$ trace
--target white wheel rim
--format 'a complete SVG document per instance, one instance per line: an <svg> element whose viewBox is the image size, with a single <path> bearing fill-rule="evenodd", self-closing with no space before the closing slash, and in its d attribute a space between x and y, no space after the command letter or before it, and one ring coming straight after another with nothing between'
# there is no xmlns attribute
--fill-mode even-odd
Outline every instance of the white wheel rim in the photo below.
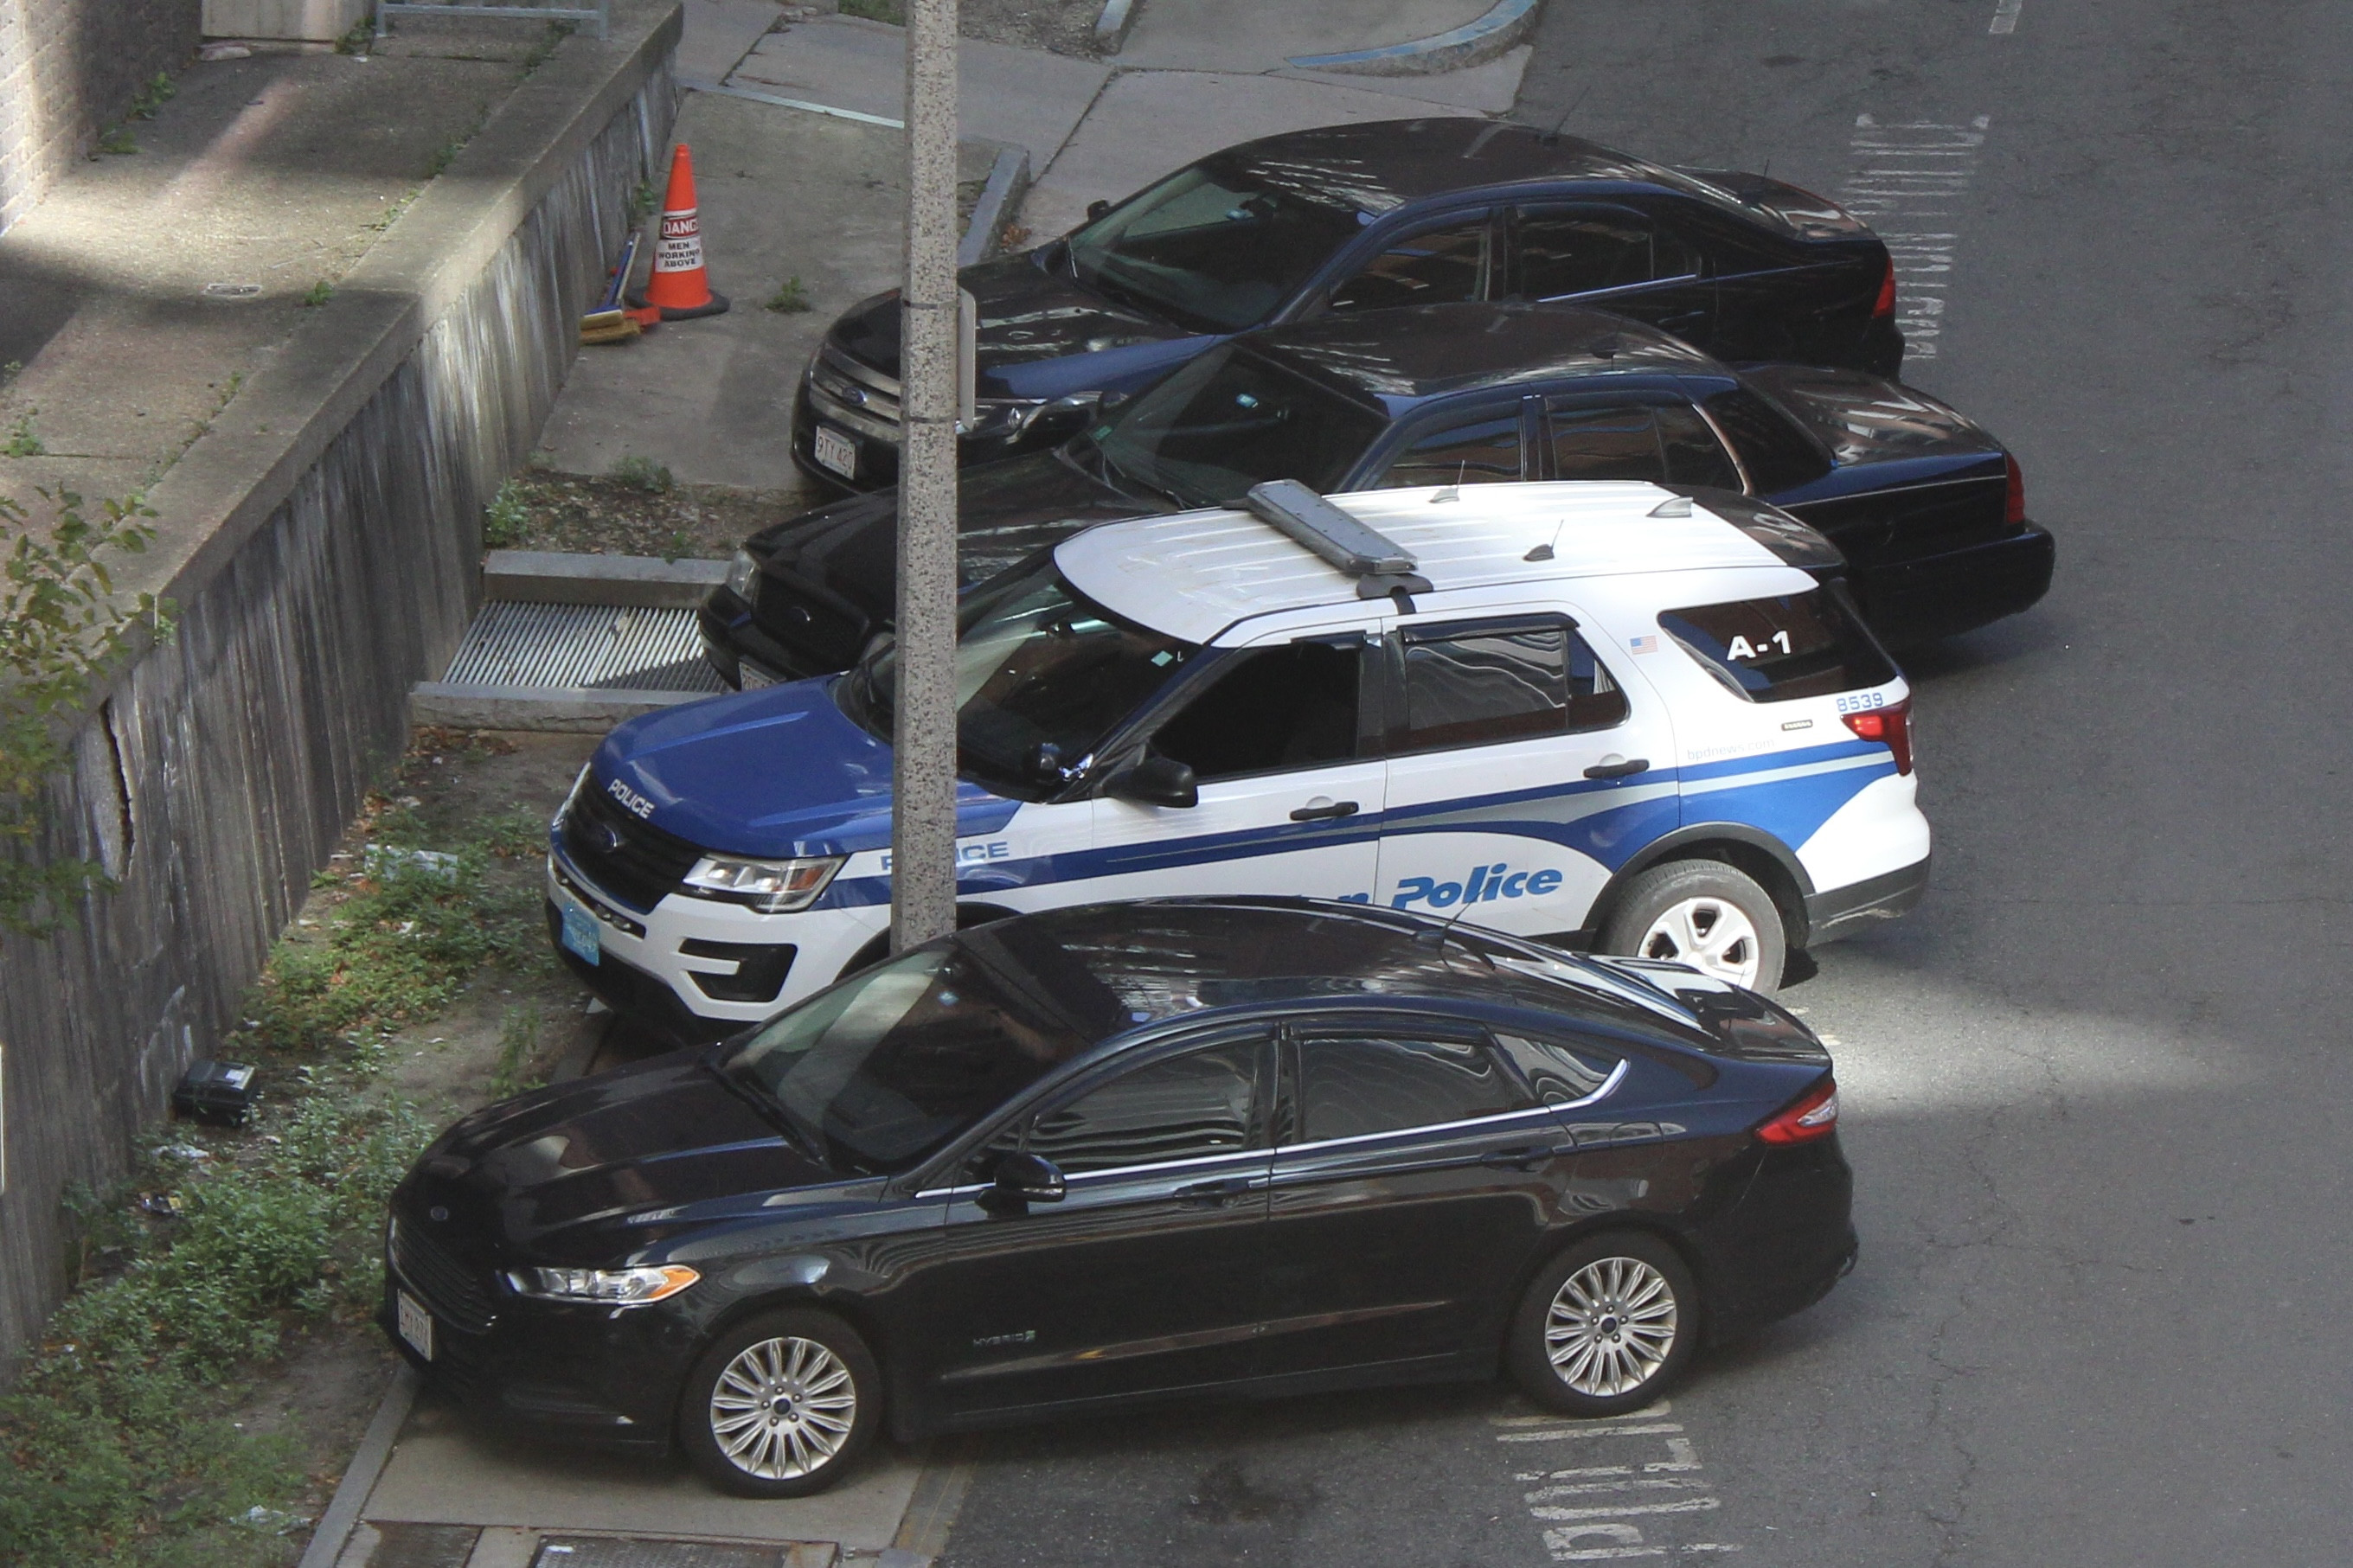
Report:
<svg viewBox="0 0 2353 1568"><path fill-rule="evenodd" d="M1757 984L1761 960L1761 943L1756 924L1737 906L1721 897L1703 896L1683 900L1666 909L1654 920L1637 945L1636 956L1684 963L1711 976L1745 986Z"/></svg>
<svg viewBox="0 0 2353 1568"><path fill-rule="evenodd" d="M1675 1345L1679 1312L1673 1290L1661 1271L1639 1258L1618 1257L1597 1260L1574 1273L1556 1291L1546 1316L1545 1350L1556 1373L1568 1387L1588 1396L1609 1397L1636 1391L1655 1377Z"/></svg>
<svg viewBox="0 0 2353 1568"><path fill-rule="evenodd" d="M713 1439L729 1461L747 1475L770 1481L806 1478L831 1463L851 1433L859 1397L849 1370L832 1352L815 1341L787 1336L761 1342L742 1351L721 1373L711 1397L708 1416Z"/></svg>

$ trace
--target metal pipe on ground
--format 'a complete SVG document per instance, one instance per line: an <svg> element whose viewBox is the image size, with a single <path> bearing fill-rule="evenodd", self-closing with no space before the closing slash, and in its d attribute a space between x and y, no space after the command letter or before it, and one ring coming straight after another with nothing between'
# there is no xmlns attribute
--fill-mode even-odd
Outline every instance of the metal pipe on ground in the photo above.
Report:
<svg viewBox="0 0 2353 1568"><path fill-rule="evenodd" d="M892 951L951 932L955 925L955 720L954 667L956 597L956 424L958 410L959 294L957 274L957 0L913 0L907 8L905 118L909 166L903 319L892 845Z"/></svg>

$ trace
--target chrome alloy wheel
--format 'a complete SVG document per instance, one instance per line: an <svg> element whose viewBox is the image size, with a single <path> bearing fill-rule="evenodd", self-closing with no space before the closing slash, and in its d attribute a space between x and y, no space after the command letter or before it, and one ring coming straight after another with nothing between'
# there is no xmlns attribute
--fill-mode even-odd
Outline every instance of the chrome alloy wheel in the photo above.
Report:
<svg viewBox="0 0 2353 1568"><path fill-rule="evenodd" d="M1657 1374L1675 1344L1679 1312L1672 1285L1657 1268L1639 1258L1620 1256L1598 1259L1570 1276L1554 1295L1545 1326L1545 1351L1556 1373L1572 1391L1604 1399L1635 1391Z"/></svg>
<svg viewBox="0 0 2353 1568"><path fill-rule="evenodd" d="M771 1481L807 1477L830 1463L850 1434L856 1419L858 1395L849 1370L830 1350L813 1340L793 1337L770 1339L748 1346L731 1362L716 1382L710 1402L709 1418L713 1437L727 1459L749 1475Z"/></svg>
<svg viewBox="0 0 2353 1568"><path fill-rule="evenodd" d="M1703 896L1683 900L1659 913L1635 949L1639 957L1683 962L1715 978L1751 988L1757 984L1761 955L1758 933L1750 918L1733 903L1719 897Z"/></svg>

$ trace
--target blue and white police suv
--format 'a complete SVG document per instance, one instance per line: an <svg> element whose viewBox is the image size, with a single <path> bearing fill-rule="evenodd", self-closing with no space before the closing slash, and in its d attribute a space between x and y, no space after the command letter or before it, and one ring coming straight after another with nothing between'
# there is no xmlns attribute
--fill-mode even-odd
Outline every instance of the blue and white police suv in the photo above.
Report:
<svg viewBox="0 0 2353 1568"><path fill-rule="evenodd" d="M1740 497L1630 483L1493 484L1324 497L1286 481L1254 490L1247 507L1109 523L1081 533L966 594L958 644L960 905L966 921L1086 901L1198 893L1308 895L1423 911L1549 941L1672 960L1760 990L1778 985L1787 954L1911 907L1926 881L1931 836L1915 801L1906 685L1836 584L1837 552L1795 520ZM848 673L684 705L623 723L601 745L552 829L551 931L570 965L611 1005L683 1033L711 1035L760 1019L884 952L888 928L894 654L883 643Z"/></svg>

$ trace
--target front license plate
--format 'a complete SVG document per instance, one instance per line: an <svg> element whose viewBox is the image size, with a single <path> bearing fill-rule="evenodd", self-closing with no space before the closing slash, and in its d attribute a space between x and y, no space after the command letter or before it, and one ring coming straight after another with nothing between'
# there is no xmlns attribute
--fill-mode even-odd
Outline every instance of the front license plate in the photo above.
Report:
<svg viewBox="0 0 2353 1568"><path fill-rule="evenodd" d="M857 445L853 439L830 427L820 425L814 431L814 457L820 465L846 478L856 478Z"/></svg>
<svg viewBox="0 0 2353 1568"><path fill-rule="evenodd" d="M401 1336L424 1360L430 1361L434 1356L434 1320L427 1309L405 1291L396 1291L396 1315L398 1331Z"/></svg>
<svg viewBox="0 0 2353 1568"><path fill-rule="evenodd" d="M562 921L562 942L565 948L587 963L594 965L601 963L601 929L596 918L579 906L567 904L564 907Z"/></svg>

